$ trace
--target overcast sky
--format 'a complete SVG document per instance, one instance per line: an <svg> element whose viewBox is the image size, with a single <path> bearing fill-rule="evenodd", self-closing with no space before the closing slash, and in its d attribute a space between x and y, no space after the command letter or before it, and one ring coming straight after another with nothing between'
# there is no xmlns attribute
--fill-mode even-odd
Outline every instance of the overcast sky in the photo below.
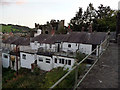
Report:
<svg viewBox="0 0 120 90"><path fill-rule="evenodd" d="M72 17L74 17L76 12L78 11L79 7L82 7L85 11L89 3L93 3L93 5L97 10L97 7L101 4L103 4L105 6L109 6L113 9L118 9L118 1L120 1L120 0L0 0L0 23L11 24L17 24L31 27L32 28L34 27L34 23L45 24L46 22L52 20L50 19L63 20L61 19L65 20L65 25L67 25Z"/></svg>

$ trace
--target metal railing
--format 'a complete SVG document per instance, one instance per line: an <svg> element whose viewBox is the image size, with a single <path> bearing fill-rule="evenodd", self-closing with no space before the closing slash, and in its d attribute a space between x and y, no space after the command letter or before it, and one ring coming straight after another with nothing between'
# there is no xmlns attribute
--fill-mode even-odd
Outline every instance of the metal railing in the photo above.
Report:
<svg viewBox="0 0 120 90"><path fill-rule="evenodd" d="M88 55L78 63L76 63L76 65L69 71L61 78L53 85L48 89L50 90L54 88L66 88L64 87L69 88L70 85L72 86L70 88L73 88L74 90L78 87L88 74L97 62L101 56L107 48L109 44L109 36L99 45L97 45L99 46L95 49ZM88 59L89 58L91 57L92 53L96 52L97 50L98 55L96 55L98 56L94 55L94 59L92 60L92 64L89 64L85 63ZM67 84L68 83L70 84L68 86L66 85L61 84L64 82L64 84L65 84L65 80L67 80ZM71 79L70 75L71 76L72 74L73 80L68 80L67 79ZM90 66L87 66L88 65Z"/></svg>

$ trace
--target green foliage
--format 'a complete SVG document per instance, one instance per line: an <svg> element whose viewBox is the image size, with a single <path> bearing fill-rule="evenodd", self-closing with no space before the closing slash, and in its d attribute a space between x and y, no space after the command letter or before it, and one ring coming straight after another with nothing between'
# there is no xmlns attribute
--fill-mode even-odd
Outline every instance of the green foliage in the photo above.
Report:
<svg viewBox="0 0 120 90"><path fill-rule="evenodd" d="M48 72L44 72L40 70L36 69L37 75L31 72L31 70L23 68L22 67L19 71L19 75L17 76L15 75L15 71L13 71L9 69L4 69L2 70L6 72L3 73L4 77L3 75L3 81L5 80L8 82L4 82L2 86L4 88L34 88L38 89L42 88L46 88L46 89L52 86L56 82L69 71L65 70L62 70L64 69L60 67L56 68L54 68L54 69ZM72 88L74 86L75 76L75 70L73 70L58 86L55 88ZM84 70L84 68L82 64L78 69L78 74L80 75Z"/></svg>
<svg viewBox="0 0 120 90"><path fill-rule="evenodd" d="M40 69L37 67L35 67L33 71L33 72L35 75L39 75L40 73Z"/></svg>
<svg viewBox="0 0 120 90"><path fill-rule="evenodd" d="M78 63L79 62L83 59L84 59L86 55L80 52L77 52L76 55L75 60L76 58Z"/></svg>
<svg viewBox="0 0 120 90"><path fill-rule="evenodd" d="M109 6L103 6L102 3L99 7L98 5L98 9L96 9L92 6L94 5L90 3L87 8L86 11L83 12L81 7L80 9L79 7L79 11L76 13L75 17L73 17L70 21L69 25L70 25L72 30L77 31L81 31L82 27L85 27L85 31L88 31L88 29L87 29L90 24L92 24L93 28L93 31L103 32L107 32L108 30L113 31L117 30L116 29L116 16L117 12L116 10L112 10Z"/></svg>
<svg viewBox="0 0 120 90"><path fill-rule="evenodd" d="M41 86L44 88L49 88L50 87L56 82L64 75L66 75L64 74L68 71L66 69L64 72L63 68L59 67L57 68L55 68L51 71L47 73L46 74L44 81L44 84Z"/></svg>
<svg viewBox="0 0 120 90"><path fill-rule="evenodd" d="M15 77L15 71L14 71L9 68L2 68L2 77L3 75L2 80L2 84L5 84L6 83L14 77Z"/></svg>
<svg viewBox="0 0 120 90"><path fill-rule="evenodd" d="M7 33L12 32L14 33L19 32L27 32L31 30L31 28L25 26L15 25L10 24L6 25L7 24L1 24L2 28L2 32L9 32Z"/></svg>

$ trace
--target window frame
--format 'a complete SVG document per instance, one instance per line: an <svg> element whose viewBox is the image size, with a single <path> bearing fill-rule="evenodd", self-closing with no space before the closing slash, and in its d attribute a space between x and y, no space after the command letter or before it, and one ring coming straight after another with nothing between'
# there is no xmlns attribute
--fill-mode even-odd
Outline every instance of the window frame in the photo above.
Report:
<svg viewBox="0 0 120 90"><path fill-rule="evenodd" d="M39 62L43 62L43 58L39 57L38 60Z"/></svg>
<svg viewBox="0 0 120 90"><path fill-rule="evenodd" d="M6 59L8 59L8 55L4 54L3 57Z"/></svg>
<svg viewBox="0 0 120 90"><path fill-rule="evenodd" d="M50 64L50 59L46 58L46 63Z"/></svg>
<svg viewBox="0 0 120 90"><path fill-rule="evenodd" d="M54 63L57 63L57 58L55 58L54 61Z"/></svg>
<svg viewBox="0 0 120 90"><path fill-rule="evenodd" d="M71 65L71 60L68 60L68 65Z"/></svg>
<svg viewBox="0 0 120 90"><path fill-rule="evenodd" d="M26 60L26 55L24 54L22 54L22 59Z"/></svg>
<svg viewBox="0 0 120 90"><path fill-rule="evenodd" d="M62 63L62 59L60 57L59 59L59 63L61 64Z"/></svg>
<svg viewBox="0 0 120 90"><path fill-rule="evenodd" d="M68 44L68 47L71 48L71 44Z"/></svg>
<svg viewBox="0 0 120 90"><path fill-rule="evenodd" d="M64 61L65 59L60 60L63 62L60 63L64 64L65 62Z"/></svg>

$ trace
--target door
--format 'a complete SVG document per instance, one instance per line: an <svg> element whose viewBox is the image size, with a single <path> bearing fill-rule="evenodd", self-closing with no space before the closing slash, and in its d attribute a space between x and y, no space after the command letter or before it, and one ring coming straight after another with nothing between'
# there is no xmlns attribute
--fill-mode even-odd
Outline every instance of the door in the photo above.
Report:
<svg viewBox="0 0 120 90"><path fill-rule="evenodd" d="M60 50L60 44L58 44L57 51L58 53Z"/></svg>

